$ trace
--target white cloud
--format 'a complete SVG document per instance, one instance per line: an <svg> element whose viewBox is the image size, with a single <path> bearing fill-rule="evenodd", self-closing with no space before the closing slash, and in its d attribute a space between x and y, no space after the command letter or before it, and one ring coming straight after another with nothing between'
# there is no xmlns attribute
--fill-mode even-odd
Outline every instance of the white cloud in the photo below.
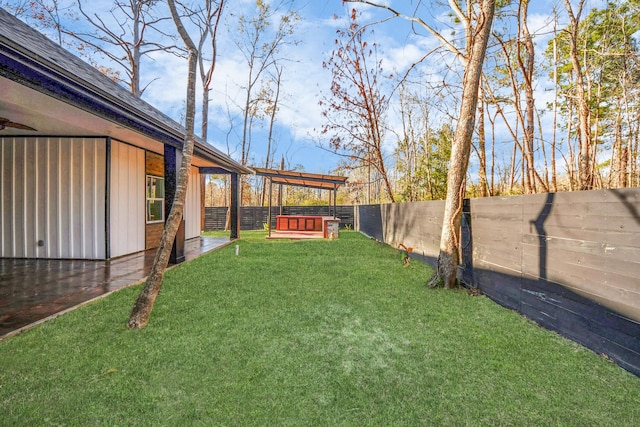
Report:
<svg viewBox="0 0 640 427"><path fill-rule="evenodd" d="M153 105L158 106L167 104L172 106L184 103L186 94L186 80L188 65L186 60L170 54L162 53L153 53L148 59L144 60L142 67L143 76L149 75L158 76L154 82L144 81L141 84L149 83L148 87L145 91L144 98Z"/></svg>
<svg viewBox="0 0 640 427"><path fill-rule="evenodd" d="M323 125L322 107L318 103L322 92L328 92L332 74L321 66L330 55L336 35L336 30L349 24L349 10L355 6L361 13L360 24L384 20L390 14L382 9L355 3L342 4L339 0L327 1L307 0L301 12L303 17L295 36L301 39L300 45L287 47L283 54L287 58L283 78L281 107L277 119L278 151L287 151L293 163L303 163L308 171L328 171L337 160L314 147L311 135ZM239 116L243 105L248 68L246 60L233 42L235 25L239 15L250 13L255 9L255 0L237 0L228 4L226 21L219 38L219 54L216 66L210 108L210 142L226 152L226 139L229 134L232 147L239 142L241 131ZM372 27L375 39L379 44L385 72L401 75L426 54L439 46L439 42L423 28L401 19L394 19ZM187 68L186 60L170 55L157 53L143 62L143 82L149 82L148 75L160 77L145 92L144 99L177 121L184 108ZM531 3L529 22L531 32L535 34L536 52L539 61L552 35L551 9L556 5L565 22L558 25L559 30L566 22L566 12L562 3L557 0L539 0ZM438 52L416 67L420 81L442 81L456 79L445 75L447 63L454 66L455 61L449 53ZM418 14L442 30L442 35L451 40L462 35L461 30L451 21L446 4L441 8L425 2ZM255 159L264 158L265 130L257 127L254 132L253 150ZM550 86L542 79L536 89L536 103L541 109L554 93L544 89ZM104 14L113 4L104 0L85 2L86 7ZM384 3L409 14L413 13L414 2L393 2L385 0ZM396 100L389 113L389 125L394 128L400 127ZM585 12L591 7L602 4L604 0L592 0ZM386 149L391 152L393 135L389 134ZM231 130L227 110L235 120ZM197 103L199 109L200 97L198 93ZM510 138L503 132L506 141Z"/></svg>

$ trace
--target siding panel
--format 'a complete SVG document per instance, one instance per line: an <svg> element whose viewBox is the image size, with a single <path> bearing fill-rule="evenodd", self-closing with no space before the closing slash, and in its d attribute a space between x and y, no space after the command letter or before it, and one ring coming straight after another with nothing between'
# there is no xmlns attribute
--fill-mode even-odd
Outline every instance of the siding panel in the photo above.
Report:
<svg viewBox="0 0 640 427"><path fill-rule="evenodd" d="M12 258L66 258L105 259L104 206L93 201L105 199L106 155L106 146L104 138L23 137L1 138L0 166L2 170L0 197L0 256Z"/></svg>
<svg viewBox="0 0 640 427"><path fill-rule="evenodd" d="M199 169L191 166L185 204L184 218L185 222L185 239L188 239L200 236L201 232L200 228L201 224L201 202L200 198L201 190L201 183Z"/></svg>
<svg viewBox="0 0 640 427"><path fill-rule="evenodd" d="M141 149L116 141L112 141L111 148L111 183L110 206L110 257L115 257L144 250L145 246L145 152Z"/></svg>

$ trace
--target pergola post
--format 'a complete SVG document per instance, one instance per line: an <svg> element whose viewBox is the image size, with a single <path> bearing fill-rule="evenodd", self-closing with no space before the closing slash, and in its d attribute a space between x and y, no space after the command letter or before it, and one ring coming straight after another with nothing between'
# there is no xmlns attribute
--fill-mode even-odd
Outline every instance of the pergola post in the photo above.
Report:
<svg viewBox="0 0 640 427"><path fill-rule="evenodd" d="M267 219L268 237L271 237L271 231L272 215L271 210L272 212L272 187L273 187L272 183L272 179L273 178L269 177L269 195L268 212Z"/></svg>
<svg viewBox="0 0 640 427"><path fill-rule="evenodd" d="M283 215L282 185L297 186L329 191L328 209L329 213L327 216L331 216L337 220L337 190L340 185L344 185L348 177L308 173L293 171L275 170L260 168L253 168L257 176L269 177L269 200L268 229L269 237L271 237L272 196L273 186L274 182L279 185L278 203L280 207L280 215ZM333 204L333 215L331 213Z"/></svg>
<svg viewBox="0 0 640 427"><path fill-rule="evenodd" d="M333 216L335 220L337 216L337 184L334 183L333 196L334 206L333 213L334 211L334 215Z"/></svg>
<svg viewBox="0 0 640 427"><path fill-rule="evenodd" d="M283 215L283 193L282 195L283 189L283 184L280 183L279 186L278 197L279 215ZM284 169L284 157L283 155L281 159L280 170L283 171Z"/></svg>
<svg viewBox="0 0 640 427"><path fill-rule="evenodd" d="M239 175L236 171L231 173L230 204L230 239L233 240L238 239L239 235L240 223L240 217L239 213L240 203L239 197L240 199Z"/></svg>
<svg viewBox="0 0 640 427"><path fill-rule="evenodd" d="M207 174L200 174L200 214L201 218L200 225L200 232L204 231L205 227L206 207L205 209L206 201L206 194Z"/></svg>

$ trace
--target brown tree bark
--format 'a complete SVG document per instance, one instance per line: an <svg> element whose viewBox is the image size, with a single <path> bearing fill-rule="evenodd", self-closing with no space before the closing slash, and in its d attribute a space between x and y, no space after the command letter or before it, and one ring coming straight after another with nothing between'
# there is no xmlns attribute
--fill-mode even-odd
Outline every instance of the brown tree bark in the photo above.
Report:
<svg viewBox="0 0 640 427"><path fill-rule="evenodd" d="M537 193L536 182L536 173L534 161L534 119L535 107L533 83L534 71L534 46L527 22L529 1L527 0L520 3L519 24L521 37L524 41L524 56L520 44L518 50L518 59L525 81L525 96L526 102L524 132L525 139L524 144L524 154L526 157L527 168L528 192L533 193Z"/></svg>
<svg viewBox="0 0 640 427"><path fill-rule="evenodd" d="M465 67L463 78L463 92L459 118L456 128L452 145L450 167L447 179L447 193L436 276L429 283L430 287L441 286L452 288L457 287L456 272L459 259L459 234L465 188L465 182L470 152L471 143L474 131L479 88L487 45L493 22L496 0L466 1L466 14L457 0L449 0L449 4L456 18L460 20L465 30L465 42L466 52L462 52L439 33L420 18L405 16L388 6L365 0L346 0L386 9L396 17L403 17L427 30L462 61Z"/></svg>
<svg viewBox="0 0 640 427"><path fill-rule="evenodd" d="M475 126L475 119L480 81L488 41L493 21L495 6L495 0L481 0L477 18L474 26L468 25L467 42L467 58L463 79L463 91L459 117L452 145L450 166L447 182L447 192L438 260L436 274L429 284L431 287L440 286L447 288L457 288L456 272L459 261L459 235L465 186L465 181L469 158L471 142Z"/></svg>
<svg viewBox="0 0 640 427"><path fill-rule="evenodd" d="M569 33L570 51L572 66L575 77L575 95L578 119L579 145L578 174L581 190L589 190L593 188L593 178L592 171L590 123L590 111L584 86L584 77L577 46L580 16L582 11L585 0L580 0L578 4L578 9L575 14L569 0L564 0L570 21Z"/></svg>
<svg viewBox="0 0 640 427"><path fill-rule="evenodd" d="M491 195L491 191L488 186L487 175L486 146L486 135L484 123L485 117L484 91L481 83L479 90L480 101L478 105L478 144L477 151L479 162L479 197L486 197Z"/></svg>
<svg viewBox="0 0 640 427"><path fill-rule="evenodd" d="M167 266L176 234L183 215L186 192L194 144L195 97L196 81L196 71L198 56L198 52L181 21L175 6L175 0L167 0L174 22L179 33L182 38L189 53L188 60L188 73L186 113L186 133L183 147L181 164L178 174L175 197L171 208L151 270L145 285L134 305L128 323L129 328L142 328L146 326L158 294L161 288L163 276Z"/></svg>
<svg viewBox="0 0 640 427"><path fill-rule="evenodd" d="M558 91L559 87L558 80L558 54L556 34L557 17L557 13L554 7L554 27L553 50L553 71L554 93L554 97L552 106L553 116L551 151L551 171L552 175L551 188L552 193L558 191L557 177L556 156L557 130L558 100Z"/></svg>
<svg viewBox="0 0 640 427"><path fill-rule="evenodd" d="M198 22L198 26L200 30L200 37L198 45L198 67L203 89L202 97L201 120L201 138L207 142L208 136L208 126L209 100L211 89L211 85L215 69L217 54L217 33L224 6L224 0L206 0L204 9ZM209 66L205 70L205 59L203 55L204 44L210 36L211 58Z"/></svg>

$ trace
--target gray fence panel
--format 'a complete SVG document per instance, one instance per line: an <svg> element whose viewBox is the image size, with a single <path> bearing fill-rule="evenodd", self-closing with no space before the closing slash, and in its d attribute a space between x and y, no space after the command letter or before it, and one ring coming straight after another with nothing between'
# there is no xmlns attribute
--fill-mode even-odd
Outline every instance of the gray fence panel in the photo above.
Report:
<svg viewBox="0 0 640 427"><path fill-rule="evenodd" d="M596 352L605 354L630 371L640 376L640 188L628 189L558 193L465 200L460 243L462 256L458 277L469 286L475 287L500 304L520 312L540 324L582 344ZM399 243L414 247L415 254L434 265L437 258L444 202L423 202L392 205L360 206L356 208L356 229L396 248Z"/></svg>

